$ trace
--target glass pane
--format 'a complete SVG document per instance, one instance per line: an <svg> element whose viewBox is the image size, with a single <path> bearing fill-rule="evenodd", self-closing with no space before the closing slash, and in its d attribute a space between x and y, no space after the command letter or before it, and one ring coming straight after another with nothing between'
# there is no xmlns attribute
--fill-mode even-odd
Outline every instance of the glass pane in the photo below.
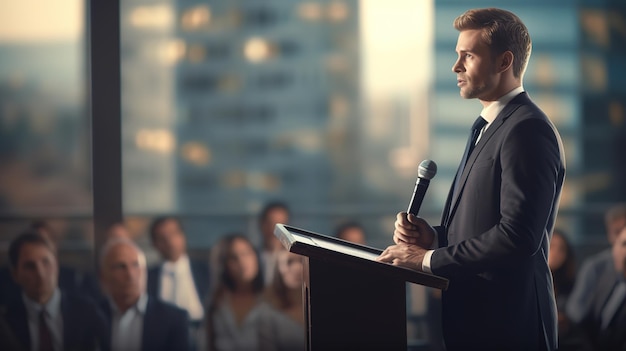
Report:
<svg viewBox="0 0 626 351"><path fill-rule="evenodd" d="M89 116L86 109L85 7L82 0L44 1L0 1L0 116L0 262L3 272L7 267L7 253L9 242L21 232L32 226L34 222L45 221L49 227L52 240L58 245L60 266L83 273L90 272L93 266L92 244L93 234L91 217L92 205Z"/></svg>

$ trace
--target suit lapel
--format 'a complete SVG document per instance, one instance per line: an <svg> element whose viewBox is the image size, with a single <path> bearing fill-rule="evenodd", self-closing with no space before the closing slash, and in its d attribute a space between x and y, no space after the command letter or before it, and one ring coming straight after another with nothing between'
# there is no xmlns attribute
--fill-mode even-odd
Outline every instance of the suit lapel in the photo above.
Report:
<svg viewBox="0 0 626 351"><path fill-rule="evenodd" d="M158 349L158 347L151 341L155 340L155 336L158 335L155 330L155 327L158 326L158 321L153 321L151 317L154 307L154 298L148 296L148 300L146 306L145 312L143 318L143 326L141 343L141 347L142 351L149 351Z"/></svg>
<svg viewBox="0 0 626 351"><path fill-rule="evenodd" d="M28 323L27 312L26 308L20 296L20 300L15 300L13 304L9 305L7 312L7 320L13 331L17 339L24 348L24 350L30 350L31 346L30 335Z"/></svg>
<svg viewBox="0 0 626 351"><path fill-rule="evenodd" d="M523 104L527 102L527 94L523 92L509 102L499 114L493 122L480 138L473 151L469 157L459 181L459 190L457 195L455 198L453 192L453 185L448 196L448 201L445 208L447 213L446 214L445 226L447 227L455 213L466 183L468 177L478 156L490 140L511 115Z"/></svg>

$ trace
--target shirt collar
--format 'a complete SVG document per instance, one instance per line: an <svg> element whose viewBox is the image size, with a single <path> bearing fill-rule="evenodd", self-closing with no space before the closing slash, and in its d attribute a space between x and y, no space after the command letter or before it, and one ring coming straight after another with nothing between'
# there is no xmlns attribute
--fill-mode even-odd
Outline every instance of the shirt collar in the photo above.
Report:
<svg viewBox="0 0 626 351"><path fill-rule="evenodd" d="M522 85L512 90L495 101L488 106L484 107L480 115L485 119L488 123L485 129L495 120L498 115L511 100L516 96L525 91Z"/></svg>
<svg viewBox="0 0 626 351"><path fill-rule="evenodd" d="M61 311L61 290L57 287L54 291L50 299L43 305L40 304L32 300L23 293L22 294L22 298L27 310L29 314L33 315L38 316L41 310L45 308L50 317L54 319L60 315Z"/></svg>
<svg viewBox="0 0 626 351"><path fill-rule="evenodd" d="M145 314L145 312L148 300L148 296L145 292L143 293L142 293L137 301L129 310L132 309L141 314ZM108 300L112 311L113 311L114 315L117 315L121 314L114 301L109 296Z"/></svg>
<svg viewBox="0 0 626 351"><path fill-rule="evenodd" d="M183 272L187 270L188 270L189 264L189 258L187 254L183 254L176 262L166 261L163 264L163 273L172 272Z"/></svg>

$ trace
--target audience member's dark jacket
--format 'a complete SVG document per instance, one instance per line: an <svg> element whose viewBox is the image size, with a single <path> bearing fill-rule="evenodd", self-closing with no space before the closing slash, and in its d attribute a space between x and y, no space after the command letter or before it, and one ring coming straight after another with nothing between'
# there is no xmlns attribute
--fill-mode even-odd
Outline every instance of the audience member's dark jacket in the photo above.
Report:
<svg viewBox="0 0 626 351"><path fill-rule="evenodd" d="M66 293L62 293L61 298L61 309L63 324L63 339L64 351L85 351L101 349L105 340L105 336L104 331L106 327L104 317L92 301L82 297ZM7 305L5 317L15 337L23 350L31 350L31 341L28 323L27 310L21 297L12 301Z"/></svg>
<svg viewBox="0 0 626 351"><path fill-rule="evenodd" d="M201 303L204 305L208 297L209 291L209 270L208 266L205 262L197 260L190 259L189 260L194 283ZM149 268L148 273L147 293L151 296L156 297L160 297L160 287L162 271L162 262Z"/></svg>
<svg viewBox="0 0 626 351"><path fill-rule="evenodd" d="M148 297L143 324L143 329L141 343L141 351L188 351L190 346L189 329L189 320L187 312L173 305L152 297ZM106 332L107 338L106 345L101 351L110 351L111 339L112 311L108 301L103 301L100 305L106 319Z"/></svg>
<svg viewBox="0 0 626 351"><path fill-rule="evenodd" d="M626 298L622 303L608 327L602 331L601 324L601 317L602 311L617 283L614 270L606 270L599 279L599 280L590 302L591 310L589 314L583 319L582 325L587 332L594 345L594 349L600 351L626 350Z"/></svg>

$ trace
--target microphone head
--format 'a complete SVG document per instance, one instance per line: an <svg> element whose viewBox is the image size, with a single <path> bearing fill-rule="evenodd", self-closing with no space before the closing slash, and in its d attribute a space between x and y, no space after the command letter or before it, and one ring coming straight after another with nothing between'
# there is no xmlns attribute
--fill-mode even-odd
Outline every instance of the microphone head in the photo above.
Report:
<svg viewBox="0 0 626 351"><path fill-rule="evenodd" d="M437 171L437 166L435 162L431 160L424 160L419 164L418 171L418 177L421 178L429 180L433 178L436 175Z"/></svg>

